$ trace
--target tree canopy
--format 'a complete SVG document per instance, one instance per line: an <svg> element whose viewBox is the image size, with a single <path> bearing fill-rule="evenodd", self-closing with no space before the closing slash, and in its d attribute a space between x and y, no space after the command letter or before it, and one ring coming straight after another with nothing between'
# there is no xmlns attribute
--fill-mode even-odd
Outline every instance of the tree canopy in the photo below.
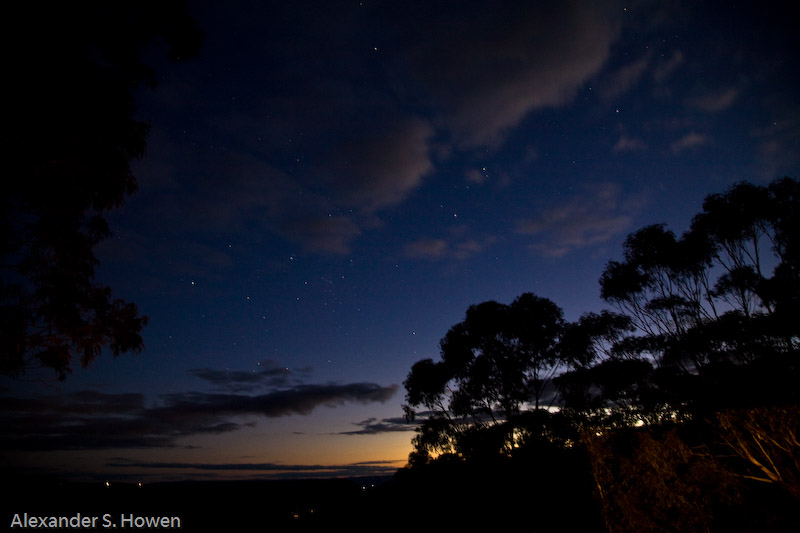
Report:
<svg viewBox="0 0 800 533"><path fill-rule="evenodd" d="M409 465L427 465L441 455L470 462L476 450L504 457L530 457L529 451L583 450L607 526L612 530L625 527L709 529L716 506L732 504L739 496L739 479L772 484L792 498L800 498L800 406L797 383L800 376L800 246L800 181L784 177L764 186L738 182L724 193L708 195L687 231L679 236L660 223L646 226L626 236L620 259L608 262L599 280L601 296L613 309L585 314L573 324L566 321L555 303L525 292L510 305L488 302L468 308L465 320L451 328L440 342L440 361L425 359L414 364L405 383L407 417L420 419ZM636 510L655 497L661 502L650 516Z"/></svg>
<svg viewBox="0 0 800 533"><path fill-rule="evenodd" d="M469 307L464 320L450 329L440 343L441 361L427 359L417 362L412 368L405 382L407 393L406 411L409 418L417 417L416 407L423 407L427 418L423 421L415 443L420 453L466 453L475 435L493 435L494 446L502 449L514 445L514 426L524 405L531 402L537 410L542 402L561 358L556 346L564 329L563 311L550 300L526 292L508 305L490 301Z"/></svg>
<svg viewBox="0 0 800 533"><path fill-rule="evenodd" d="M752 403L797 400L793 398L775 396L794 393L769 386L756 387L754 372L765 364L778 365L797 355L799 327L797 299L800 285L797 257L798 198L800 183L785 177L764 187L740 182L723 194L710 194L703 203L703 211L694 217L689 230L679 238L662 225L648 226L629 235L623 246L623 260L609 262L600 280L602 298L630 318L640 334L628 341L632 356L641 357L646 354L664 371L681 374L707 392L701 398L692 393L681 402L706 403L711 408L743 402Z"/></svg>
<svg viewBox="0 0 800 533"><path fill-rule="evenodd" d="M196 53L202 37L180 2L51 3L46 6L22 2L10 7L4 20L16 26L3 32L6 39L26 36L31 42L4 42L7 53L7 98L11 101L2 135L4 160L10 171L0 196L0 252L2 272L0 283L0 373L17 377L33 366L53 369L62 380L71 371L73 358L85 366L107 347L115 354L143 349L141 331L147 321L135 304L113 297L110 288L95 281L95 245L111 234L105 213L120 206L138 187L129 164L144 154L148 125L135 119L133 90L140 84L155 86L155 76L143 58L143 46L160 39L167 43L169 58L178 60Z"/></svg>

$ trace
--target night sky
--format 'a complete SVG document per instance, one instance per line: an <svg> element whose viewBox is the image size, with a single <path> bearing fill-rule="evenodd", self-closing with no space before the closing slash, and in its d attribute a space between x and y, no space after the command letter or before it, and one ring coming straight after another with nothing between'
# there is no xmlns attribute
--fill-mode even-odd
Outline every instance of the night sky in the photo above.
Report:
<svg viewBox="0 0 800 533"><path fill-rule="evenodd" d="M467 306L489 300L508 303L525 291L554 300L570 320L604 307L597 282L607 261L618 258L625 235L647 224L665 223L678 234L686 229L705 197L744 179L761 185L781 176L797 177L800 166L800 71L795 16L774 4L761 2L354 2L189 2L189 10L206 39L197 56L181 64L168 63L159 47L146 51L159 76L157 88L137 90L137 116L151 124L146 156L134 164L140 190L109 216L113 236L99 246L97 278L149 317L142 354L105 355L61 381L48 371L0 381L7 408L2 423L11 430L0 454L4 468L21 467L22 472L129 481L388 474L406 463L413 432L403 419L404 380L414 361L438 355L438 342L451 326L463 320Z"/></svg>

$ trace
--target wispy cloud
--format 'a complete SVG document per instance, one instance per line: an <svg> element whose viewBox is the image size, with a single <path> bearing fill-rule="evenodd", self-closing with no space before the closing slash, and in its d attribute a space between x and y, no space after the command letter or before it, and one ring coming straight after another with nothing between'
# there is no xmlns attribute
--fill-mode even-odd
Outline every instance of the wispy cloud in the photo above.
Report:
<svg viewBox="0 0 800 533"><path fill-rule="evenodd" d="M633 196L624 196L619 185L612 183L588 184L581 193L559 205L544 209L539 216L518 221L517 231L521 234L538 238L530 246L534 250L543 255L550 257L561 257L572 251L605 242L629 229L632 223L632 217L640 206L640 200Z"/></svg>
<svg viewBox="0 0 800 533"><path fill-rule="evenodd" d="M406 199L410 193L420 185L423 177L434 169L429 152L429 140L433 134L433 129L424 119L408 117L376 125L335 143L332 148L322 159L320 168L314 169L315 178L330 189L336 203L344 207L369 212L396 205Z"/></svg>
<svg viewBox="0 0 800 533"><path fill-rule="evenodd" d="M302 246L303 250L308 252L341 255L349 253L352 241L362 232L358 224L351 216L338 216L319 214L308 214L304 216L288 216L276 226L278 232L290 240Z"/></svg>
<svg viewBox="0 0 800 533"><path fill-rule="evenodd" d="M296 369L291 369L268 360L258 363L258 368L250 371L234 370L221 370L206 368L189 369L188 373L213 385L215 389L231 392L248 392L263 388L275 388L284 387L294 384L301 384L310 374L311 369L307 367Z"/></svg>
<svg viewBox="0 0 800 533"><path fill-rule="evenodd" d="M417 28L405 54L408 63L430 94L431 102L441 118L441 122L457 146L469 148L485 145L495 146L502 142L510 128L514 127L527 113L537 109L561 106L570 102L581 85L603 66L620 29L619 12L609 4L579 1L559 2L557 10L543 4L525 3L505 4L501 10L491 4L430 4L425 9L433 12L414 15ZM458 24L441 25L439 20L459 20ZM464 9L479 11L466 16Z"/></svg>
<svg viewBox="0 0 800 533"><path fill-rule="evenodd" d="M200 97L208 89L177 81L163 84L153 101L170 117L180 112L204 117L180 133L154 124L152 148L142 166L142 202L186 242L197 232L229 236L254 229L298 245L305 253L347 255L358 237L375 228L381 212L406 202L427 179L436 179L437 166L454 152L501 145L511 130L533 111L570 104L584 82L602 69L620 32L620 11L613 6L588 0L569 0L552 6L535 3L510 3L502 6L471 4L427 3L411 6L401 3L354 15L341 10L327 10L324 32L341 47L334 50L309 49L295 44L317 38L322 27L298 24L287 31L271 32L269 20L261 31L275 41L270 46L251 48L253 97L209 102ZM392 48L365 55L362 39L375 39L373 13L392 18ZM471 244L450 250L457 255L469 254ZM205 105L202 116L187 107ZM441 20L459 20L458 24L441 25ZM280 62L272 55L280 49Z"/></svg>
<svg viewBox="0 0 800 533"><path fill-rule="evenodd" d="M465 225L458 225L449 229L444 237L425 237L406 243L403 249L403 254L406 258L432 260L455 259L461 260L466 259L482 252L495 242L495 237L483 234L473 235L470 228Z"/></svg>
<svg viewBox="0 0 800 533"><path fill-rule="evenodd" d="M424 238L408 243L404 247L404 255L409 258L419 259L438 260L450 258L459 259L466 259L474 255L479 253L485 249L486 244L474 239L469 239L453 242L440 238Z"/></svg>
<svg viewBox="0 0 800 533"><path fill-rule="evenodd" d="M413 431L418 425L414 423L408 423L404 417L394 417L381 419L371 418L353 424L360 428L350 431L341 432L341 434L350 435L371 435L383 433L400 432L404 432Z"/></svg>
<svg viewBox="0 0 800 533"><path fill-rule="evenodd" d="M675 50L669 57L657 63L654 67L652 73L653 79L658 83L664 82L676 72L684 62L684 54L679 50Z"/></svg>
<svg viewBox="0 0 800 533"><path fill-rule="evenodd" d="M709 91L699 96L690 99L688 103L693 108L703 111L713 113L719 112L727 109L733 105L739 98L741 92L739 88L733 87L729 87L716 91Z"/></svg>
<svg viewBox="0 0 800 533"><path fill-rule="evenodd" d="M647 148L646 144L643 140L625 135L622 135L618 140L613 147L613 153L619 153L637 151L643 150Z"/></svg>
<svg viewBox="0 0 800 533"><path fill-rule="evenodd" d="M647 54L605 75L598 85L598 91L601 97L607 100L611 100L623 95L633 88L643 76L645 72L650 65L650 55Z"/></svg>
<svg viewBox="0 0 800 533"><path fill-rule="evenodd" d="M695 132L690 132L670 144L670 149L673 154L677 155L687 150L695 149L708 144L711 142L711 138L707 135Z"/></svg>

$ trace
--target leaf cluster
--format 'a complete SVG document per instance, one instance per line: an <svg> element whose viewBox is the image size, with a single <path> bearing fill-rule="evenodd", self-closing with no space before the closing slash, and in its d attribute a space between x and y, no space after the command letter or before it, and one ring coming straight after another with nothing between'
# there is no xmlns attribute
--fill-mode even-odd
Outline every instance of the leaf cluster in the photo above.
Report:
<svg viewBox="0 0 800 533"><path fill-rule="evenodd" d="M687 231L679 237L662 224L646 226L626 237L621 259L608 262L600 279L601 297L615 309L586 315L568 324L555 303L526 293L509 305L487 302L470 308L464 321L453 327L441 341L441 361L428 359L415 364L405 383L408 414L424 406L413 453L425 463L440 453L467 461L490 455L512 458L579 447L586 452L607 528L611 530L708 530L715 521L715 508L732 504L741 495L738 480L765 482L781 488L790 497L799 498L798 391L800 344L800 216L800 181L784 177L764 186L738 183L724 193L709 195Z"/></svg>
<svg viewBox="0 0 800 533"><path fill-rule="evenodd" d="M15 3L6 13L5 21L13 21L14 29L3 32L6 37L26 36L29 41L5 45L7 50L16 50L7 56L7 99L14 103L7 112L2 135L4 163L12 170L0 194L0 348L0 373L17 377L32 367L47 367L64 380L76 358L85 366L107 347L115 354L143 349L141 330L147 321L134 304L113 298L108 287L94 281L96 264L95 245L112 235L105 214L121 206L127 196L138 190L130 163L144 154L148 125L134 117L134 89L140 85L155 86L155 76L146 59L145 46L160 39L167 44L170 59L181 59L195 54L203 38L180 2L144 2L78 3L50 3L46 8L34 3Z"/></svg>

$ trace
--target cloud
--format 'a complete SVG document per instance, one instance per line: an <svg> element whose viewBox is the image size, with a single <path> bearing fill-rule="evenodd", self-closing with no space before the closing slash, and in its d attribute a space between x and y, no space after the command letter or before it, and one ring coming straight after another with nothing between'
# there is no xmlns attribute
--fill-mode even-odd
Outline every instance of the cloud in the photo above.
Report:
<svg viewBox="0 0 800 533"><path fill-rule="evenodd" d="M450 134L456 146L466 148L500 144L508 131L532 110L565 105L570 102L584 82L599 71L609 56L609 49L620 33L619 11L612 4L587 1L568 1L555 4L527 3L492 4L430 3L407 22L417 28L405 58L429 94L431 105L440 114L440 123Z"/></svg>
<svg viewBox="0 0 800 533"><path fill-rule="evenodd" d="M628 92L639 81L650 64L650 55L648 54L621 67L615 71L605 75L603 79L599 84L598 88L600 96L607 100L612 100Z"/></svg>
<svg viewBox="0 0 800 533"><path fill-rule="evenodd" d="M466 181L471 184L480 185L484 184L488 180L488 176L485 169L477 170L479 169L469 169L466 173Z"/></svg>
<svg viewBox="0 0 800 533"><path fill-rule="evenodd" d="M392 418L386 418L379 420L375 418L370 418L360 422L353 423L361 429L342 432L339 434L350 435L371 435L383 433L415 431L417 423L408 423L404 417L394 417Z"/></svg>
<svg viewBox="0 0 800 533"><path fill-rule="evenodd" d="M684 61L684 56L682 52L678 50L675 50L670 57L656 64L652 72L653 79L658 83L662 83L672 76L673 73L677 71Z"/></svg>
<svg viewBox="0 0 800 533"><path fill-rule="evenodd" d="M459 226L451 229L446 238L440 238L424 237L405 244L402 254L407 258L433 260L454 259L463 260L480 253L494 242L494 238L487 236L472 237L468 233L468 228Z"/></svg>
<svg viewBox="0 0 800 533"><path fill-rule="evenodd" d="M2 428L0 450L56 450L177 447L178 439L197 435L228 433L255 424L254 420L295 415L307 415L320 406L335 407L348 403L387 402L397 391L397 385L383 386L372 383L352 383L348 384L302 384L257 395L233 394L214 394L193 392L164 395L157 406L146 406L144 396L140 394L108 394L92 391L28 399L8 397L0 399ZM220 376L211 371L199 372L207 378L218 382ZM238 382L243 381L242 376L236 375Z"/></svg>
<svg viewBox="0 0 800 533"><path fill-rule="evenodd" d="M236 238L240 234L253 234L254 229L286 239L310 253L341 255L349 253L352 242L371 226L376 212L402 203L420 186L424 177L434 170L429 143L435 131L427 121L395 110L392 103L361 104L348 97L329 103L330 95L308 94L301 91L300 95L281 101L287 110L301 109L300 116L284 117L276 111L266 123L238 117L216 117L220 123L235 122L237 126L224 127L221 134L232 148L210 147L203 143L189 143L169 132L158 129L154 132L153 148L137 172L146 177L134 202L149 211L148 219L163 221L173 233L182 233L184 242L199 234ZM296 131L309 110L325 108L310 126L314 131ZM290 130L291 142L280 138L274 130L282 125ZM247 133L261 131L265 141L254 144ZM323 98L325 103L313 102L312 97ZM253 109L254 116L264 113Z"/></svg>
<svg viewBox="0 0 800 533"><path fill-rule="evenodd" d="M158 221L163 227L157 229L160 235L164 233L163 226L181 240L181 258L193 247L199 250L190 260L194 266L203 266L204 270L213 271L230 263L230 258L221 252L208 256L201 255L200 246L191 243L212 236L235 240L238 235L260 233L273 234L298 245L305 251L327 254L347 254L353 240L361 234L360 220L357 216L341 210L333 200L331 192L321 184L308 183L281 169L267 154L238 150L207 150L168 143L158 143L154 158L171 158L182 175L173 179L191 181L191 187L171 187L168 180L144 181L140 193L132 198L132 205L145 209L144 220ZM169 170L157 161L152 161L141 172L148 176ZM152 243L147 249L157 248L160 243ZM215 258L213 264L208 264L208 257ZM161 253L168 255L172 249L168 248ZM168 261L158 261L159 266Z"/></svg>
<svg viewBox="0 0 800 533"><path fill-rule="evenodd" d="M362 232L357 223L351 217L343 216L308 215L303 217L292 217L282 221L278 226L279 232L290 240L303 246L304 251L340 255L349 254L351 242Z"/></svg>
<svg viewBox="0 0 800 533"><path fill-rule="evenodd" d="M538 237L537 241L531 244L531 248L548 257L561 257L575 250L606 242L629 228L632 222L632 215L639 206L639 201L631 196L624 196L619 185L611 183L586 185L582 193L560 205L547 208L537 217L518 221L517 228L518 233Z"/></svg>
<svg viewBox="0 0 800 533"><path fill-rule="evenodd" d="M645 150L647 147L646 143L640 139L627 136L628 135L622 135L615 144L613 148L613 153L619 153L626 152Z"/></svg>
<svg viewBox="0 0 800 533"><path fill-rule="evenodd" d="M731 87L715 92L710 92L694 98L689 101L689 106L705 112L713 113L725 110L732 106L739 99L740 91L738 88Z"/></svg>
<svg viewBox="0 0 800 533"><path fill-rule="evenodd" d="M294 415L308 415L316 408L321 406L334 407L350 402L366 404L376 402L386 402L396 393L397 386L383 387L373 383L354 383L345 385L331 384L320 385L316 384L300 385L255 396L236 394L179 393L161 396L167 405L150 411L156 416L163 418L179 417L184 419L226 416L245 416L256 415L272 418Z"/></svg>
<svg viewBox="0 0 800 533"><path fill-rule="evenodd" d="M291 370L272 361L258 363L259 369L250 371L218 370L207 368L190 369L188 373L211 384L218 390L223 390L231 392L250 392L260 388L273 388L289 386L292 382L298 384L309 375L310 369L306 368Z"/></svg>
<svg viewBox="0 0 800 533"><path fill-rule="evenodd" d="M428 142L433 134L433 129L426 121L416 118L404 118L378 125L336 144L321 165L324 169L317 170L342 206L368 212L396 205L405 200L410 193L420 185L423 177L434 168L430 158Z"/></svg>
<svg viewBox="0 0 800 533"><path fill-rule="evenodd" d="M149 112L157 116L190 116L178 131L155 122L147 159L138 166L137 174L144 178L136 202L151 212L150 220L163 222L183 243L202 233L233 239L242 234L278 236L313 254L348 255L355 240L373 228L381 211L401 205L435 173L437 164L455 151L500 145L510 131L531 111L570 104L582 84L602 68L620 31L620 11L610 4L583 0L571 0L555 4L510 3L499 6L457 3L387 4L376 10L327 10L323 22L295 23L291 18L256 17L267 45L248 41L245 33L228 37L253 53L239 58L252 77L237 97L210 101L206 96L209 91L231 92L227 79L209 78L207 87L179 79L165 83L155 95ZM212 48L199 62L230 61ZM395 45L379 52L362 43L381 40ZM306 47L305 43L317 40L323 31L331 47ZM391 26L379 25L376 16L394 20ZM208 268L224 268L224 256ZM222 10L217 16L239 16ZM378 25L389 35L375 34Z"/></svg>
<svg viewBox="0 0 800 533"><path fill-rule="evenodd" d="M685 151L697 148L705 145L711 142L711 138L706 135L694 132L690 132L670 144L670 149L673 154L677 155Z"/></svg>
<svg viewBox="0 0 800 533"><path fill-rule="evenodd" d="M424 238L413 242L407 243L404 248L404 252L407 257L417 258L440 259L446 256L449 251L449 245L444 239L428 238Z"/></svg>

